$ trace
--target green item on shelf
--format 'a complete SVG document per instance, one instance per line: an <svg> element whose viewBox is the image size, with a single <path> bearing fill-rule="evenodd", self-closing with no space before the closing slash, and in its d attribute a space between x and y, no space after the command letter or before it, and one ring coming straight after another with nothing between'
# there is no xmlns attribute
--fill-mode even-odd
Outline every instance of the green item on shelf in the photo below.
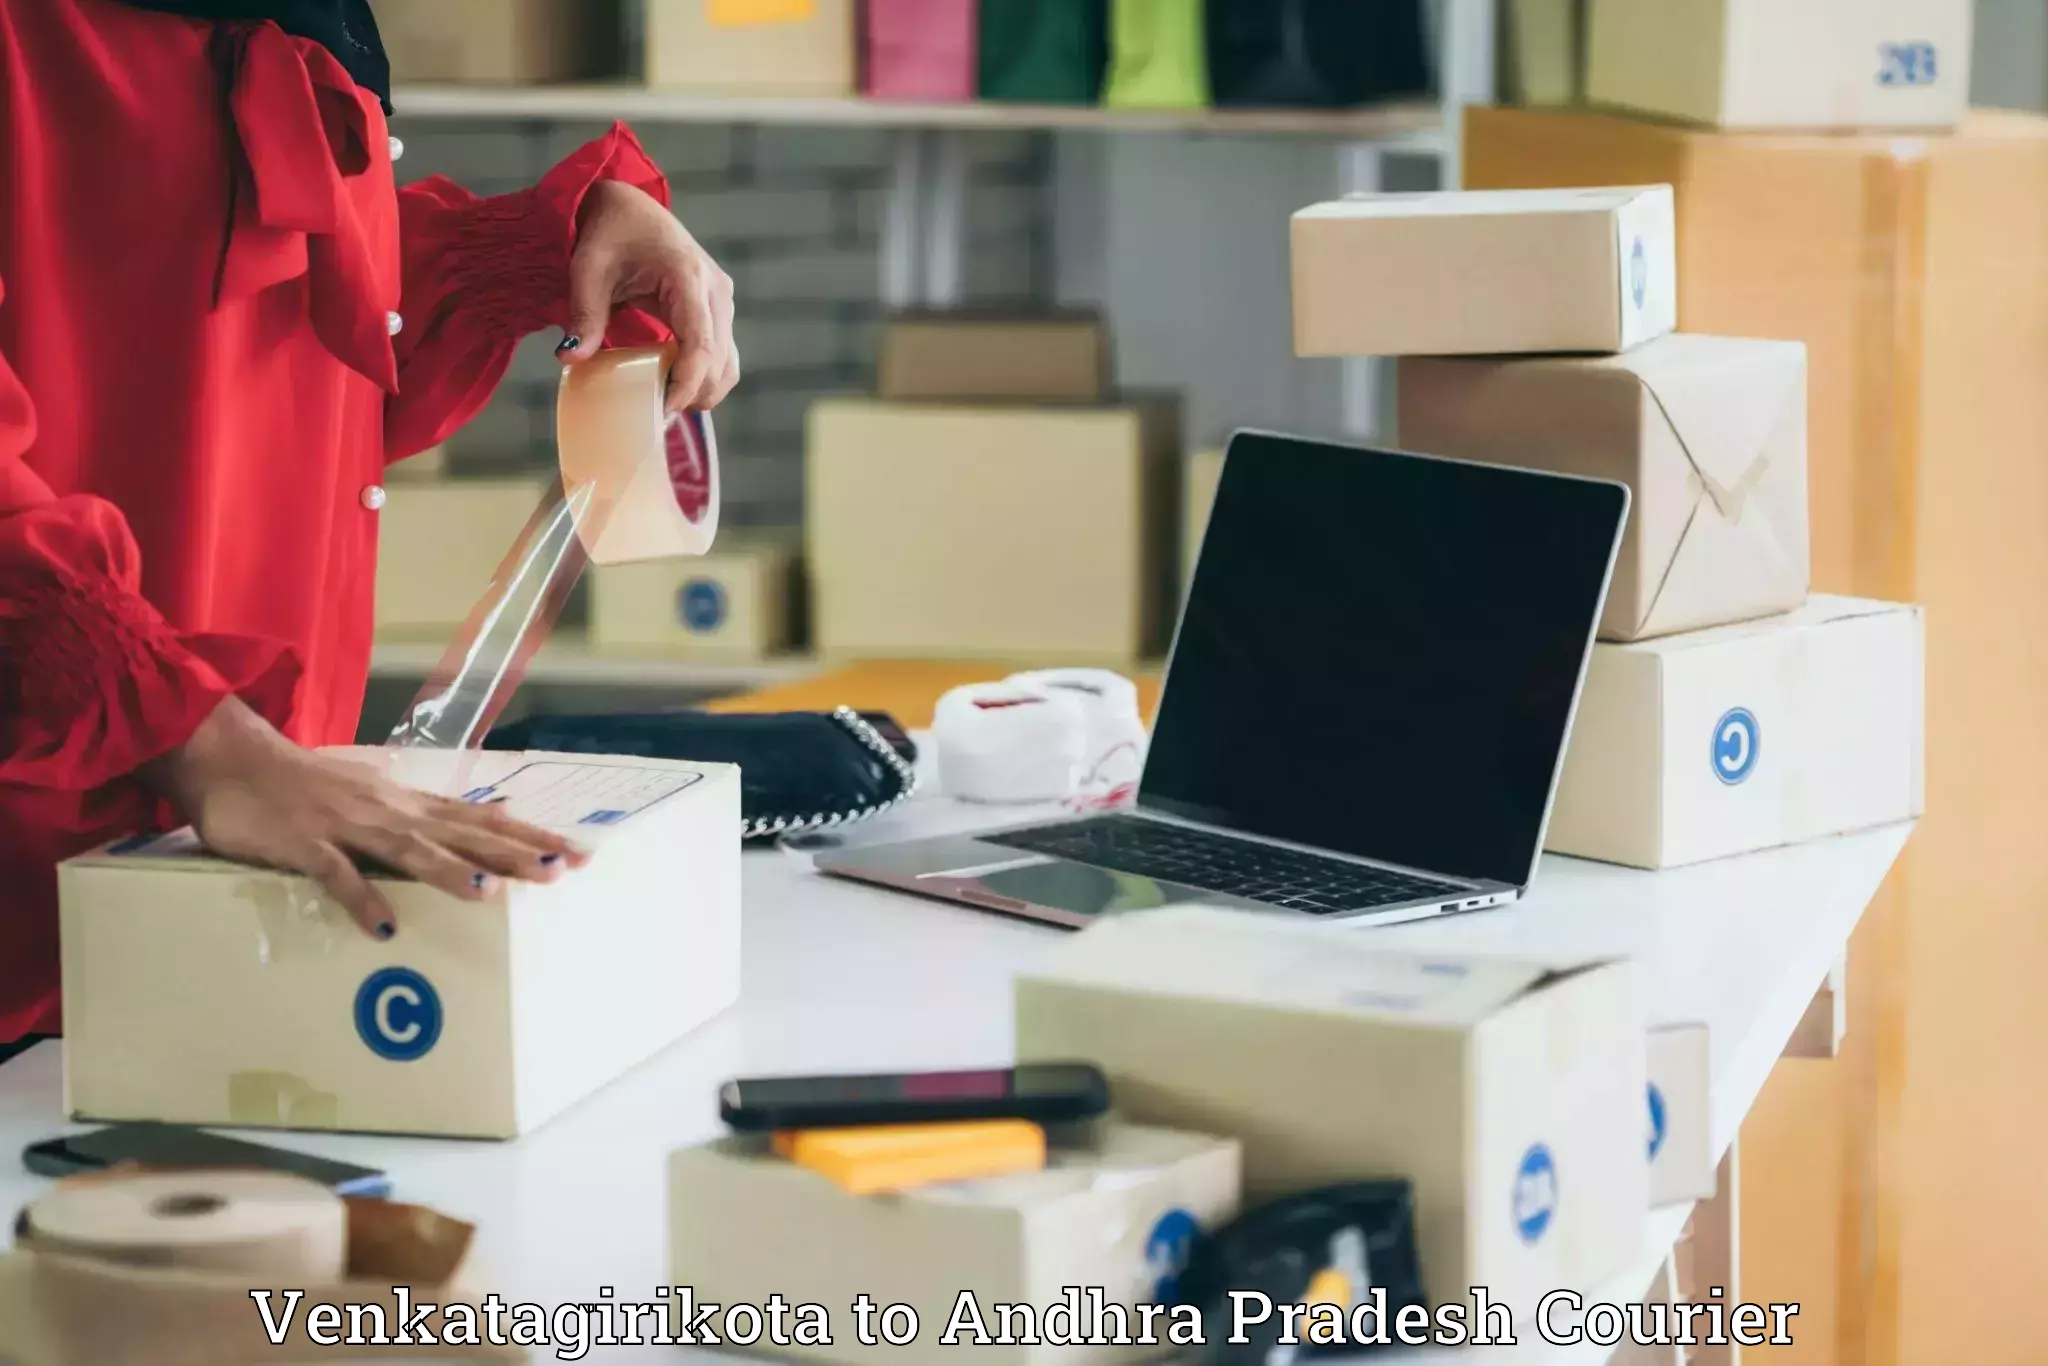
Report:
<svg viewBox="0 0 2048 1366"><path fill-rule="evenodd" d="M981 0L979 90L982 99L1004 102L1093 105L1100 99L1107 62L1108 0Z"/></svg>
<svg viewBox="0 0 2048 1366"><path fill-rule="evenodd" d="M1210 96L1204 0L1112 0L1109 74L1103 103L1119 108L1202 108L1210 105Z"/></svg>

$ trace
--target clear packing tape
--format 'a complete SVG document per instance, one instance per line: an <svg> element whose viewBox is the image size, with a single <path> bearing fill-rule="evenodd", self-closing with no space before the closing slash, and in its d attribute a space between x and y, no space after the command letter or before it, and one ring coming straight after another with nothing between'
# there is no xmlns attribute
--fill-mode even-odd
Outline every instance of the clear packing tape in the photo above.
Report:
<svg viewBox="0 0 2048 1366"><path fill-rule="evenodd" d="M718 458L713 424L704 413L665 414L664 397L677 350L673 344L662 348L612 350L565 370L557 402L558 479L546 494L464 625L386 742L401 748L476 749L515 693L537 651L550 635L585 568L705 554L716 539L720 502Z"/></svg>

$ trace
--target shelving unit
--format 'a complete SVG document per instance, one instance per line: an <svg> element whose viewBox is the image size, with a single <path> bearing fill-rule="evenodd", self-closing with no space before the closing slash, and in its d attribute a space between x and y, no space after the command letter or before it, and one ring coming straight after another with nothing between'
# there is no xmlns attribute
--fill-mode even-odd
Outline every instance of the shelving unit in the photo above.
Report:
<svg viewBox="0 0 2048 1366"><path fill-rule="evenodd" d="M817 663L801 655L757 661L723 662L598 650L567 634L557 636L536 655L525 675L525 681L533 685L575 687L663 688L706 693L733 693L797 681L818 671ZM411 679L427 677L439 662L446 646L430 642L380 642L374 648L371 665L372 679Z"/></svg>

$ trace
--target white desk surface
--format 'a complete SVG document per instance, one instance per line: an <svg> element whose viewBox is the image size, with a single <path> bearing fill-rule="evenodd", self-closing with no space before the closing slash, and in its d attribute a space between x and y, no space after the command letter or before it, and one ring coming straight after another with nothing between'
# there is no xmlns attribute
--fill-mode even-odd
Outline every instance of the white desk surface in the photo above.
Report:
<svg viewBox="0 0 2048 1366"><path fill-rule="evenodd" d="M1064 932L817 876L805 857L776 850L746 856L743 999L727 1015L523 1140L502 1144L304 1134L269 1137L283 1145L382 1167L393 1175L396 1195L480 1224L470 1283L509 1301L588 1302L607 1286L623 1301L646 1301L666 1282L665 1156L718 1131L714 1088L732 1075L934 1068L1007 1063L1011 1056L1010 979L1056 944ZM1657 875L1547 857L1532 896L1513 908L1366 932L1401 947L1631 955L1648 970L1654 1023L1703 1021L1711 1027L1715 1153L1724 1152L1809 1003L1911 832L1902 825ZM0 1216L30 1201L46 1184L23 1173L16 1156L27 1143L77 1129L61 1119L60 1044L45 1044L0 1068ZM1641 1266L1588 1302L1640 1300L1690 1211L1676 1206L1651 1215ZM991 823L988 812L921 799L861 831L862 839ZM1383 1361L1600 1361L1603 1350L1546 1348L1524 1332L1520 1347L1382 1354ZM684 1349L593 1348L589 1361L676 1359ZM0 1217L2 1247L12 1218Z"/></svg>

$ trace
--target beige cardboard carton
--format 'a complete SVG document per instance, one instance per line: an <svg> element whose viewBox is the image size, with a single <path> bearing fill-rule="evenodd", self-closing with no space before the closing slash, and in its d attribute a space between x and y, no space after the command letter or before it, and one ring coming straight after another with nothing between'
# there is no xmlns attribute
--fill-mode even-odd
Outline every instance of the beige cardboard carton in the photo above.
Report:
<svg viewBox="0 0 2048 1366"><path fill-rule="evenodd" d="M1565 966L1516 959L1412 955L1374 950L1368 937L1203 908L1116 916L1088 930L1017 981L1015 1029L1019 1060L1090 1059L1107 1071L1120 1114L1133 1120L1235 1135L1242 1141L1247 1204L1342 1181L1399 1178L1413 1183L1425 1290L1437 1304L1461 1298L1477 1285L1521 1318L1550 1290L1594 1287L1639 1254L1649 1189L1644 1140L1646 1073L1642 998L1631 964L1593 961Z"/></svg>
<svg viewBox="0 0 2048 1366"><path fill-rule="evenodd" d="M1974 0L1589 0L1586 93L1590 102L1730 128L1791 130L1942 129L1958 125L1968 110Z"/></svg>
<svg viewBox="0 0 2048 1366"><path fill-rule="evenodd" d="M815 1172L788 1163L747 1138L731 1138L674 1153L669 1168L671 1279L701 1304L765 1304L770 1296L826 1308L831 1345L758 1345L775 1355L874 1366L934 1366L961 1358L1010 1366L1084 1366L1157 1357L1171 1352L1169 1315L1157 1314L1150 1329L1158 1345L999 1345L979 1339L971 1322L953 1319L962 1295L970 1296L991 1337L1001 1331L996 1305L1031 1306L1041 1337L1051 1337L1044 1312L1081 1287L1080 1333L1115 1336L1114 1326L1095 1323L1087 1290L1099 1290L1102 1304L1125 1307L1132 1339L1144 1330L1137 1306L1161 1301L1163 1285L1181 1272L1196 1232L1213 1230L1235 1217L1239 1207L1239 1149L1234 1141L1110 1121L1079 1146L1053 1145L1043 1172L928 1187L889 1197L852 1197ZM862 1345L852 1307L863 1294L877 1305L910 1304L919 1322L913 1343ZM963 1330L953 1346L942 1341L950 1320Z"/></svg>
<svg viewBox="0 0 2048 1366"><path fill-rule="evenodd" d="M1586 0L1507 0L1500 11L1503 26L1502 97L1508 103L1529 106L1571 105L1577 103L1584 89L1584 31Z"/></svg>
<svg viewBox="0 0 2048 1366"><path fill-rule="evenodd" d="M1667 186L1527 192L1453 192L1356 196L1302 209L1291 220L1295 352L1304 357L1621 352L1674 329L1677 292L1672 195Z"/></svg>
<svg viewBox="0 0 2048 1366"><path fill-rule="evenodd" d="M1179 455L1176 411L1165 403L1066 409L894 404L865 400L829 400L812 407L807 458L807 551L815 645L822 655L838 657L978 658L1030 662L1130 664L1164 649L1177 533Z"/></svg>
<svg viewBox="0 0 2048 1366"><path fill-rule="evenodd" d="M1183 503L1184 512L1181 548L1182 577L1184 586L1191 583L1222 471L1224 451L1201 451L1190 457L1185 475Z"/></svg>
<svg viewBox="0 0 2048 1366"><path fill-rule="evenodd" d="M376 597L376 628L381 637L423 636L444 638L465 622L541 503L549 485L542 479L460 479L441 482L395 481L389 485L380 523Z"/></svg>
<svg viewBox="0 0 2048 1366"><path fill-rule="evenodd" d="M855 0L809 0L797 4L751 3L741 0L646 0L645 42L648 85L706 93L772 96L852 96L857 90L858 54Z"/></svg>
<svg viewBox="0 0 2048 1366"><path fill-rule="evenodd" d="M345 751L415 787L478 801L504 800L513 816L568 832L595 852L589 864L548 885L510 884L480 905L396 877L376 879L397 914L397 938L374 942L303 879L209 857L188 833L127 841L59 867L67 1114L94 1119L502 1138L528 1132L722 1012L739 994L739 784L737 768L632 758L412 750Z"/></svg>
<svg viewBox="0 0 2048 1366"><path fill-rule="evenodd" d="M1592 656L1547 836L1552 851L1655 870L1916 818L1923 812L1923 622L1916 606L1817 595L1806 607L1787 615L1635 644L1600 644Z"/></svg>
<svg viewBox="0 0 2048 1366"><path fill-rule="evenodd" d="M1717 1187L1711 1109L1710 1037L1706 1025L1680 1023L1650 1030L1647 1047L1650 1181L1650 1202L1653 1207L1714 1198Z"/></svg>
<svg viewBox="0 0 2048 1366"><path fill-rule="evenodd" d="M1498 360L1408 359L1398 366L1401 443L1411 450L1616 480L1632 488L1631 511L1600 628L1602 640L1635 640L1783 612L1803 604L1810 589L1806 448L1806 348L1796 343L1676 334L1617 357Z"/></svg>
<svg viewBox="0 0 2048 1366"><path fill-rule="evenodd" d="M879 361L879 391L882 398L901 401L1038 402L1101 403L1113 390L1108 334L1100 318L1083 314L1014 317L910 314L890 319L883 328Z"/></svg>
<svg viewBox="0 0 2048 1366"><path fill-rule="evenodd" d="M797 563L795 538L723 538L714 551L700 558L593 567L590 572L590 643L604 649L655 651L686 657L756 660L782 653L792 646Z"/></svg>
<svg viewBox="0 0 2048 1366"><path fill-rule="evenodd" d="M617 0L400 0L378 6L375 20L391 59L393 78L402 83L511 84L584 79L616 73L622 42Z"/></svg>

